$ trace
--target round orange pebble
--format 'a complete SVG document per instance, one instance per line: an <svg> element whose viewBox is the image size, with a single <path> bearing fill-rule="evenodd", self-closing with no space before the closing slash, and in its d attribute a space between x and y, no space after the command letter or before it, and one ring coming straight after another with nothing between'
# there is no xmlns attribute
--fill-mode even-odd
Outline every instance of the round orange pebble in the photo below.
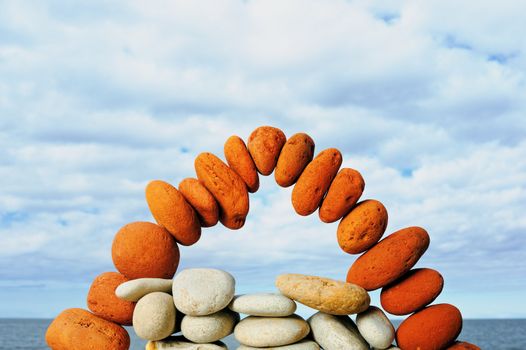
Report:
<svg viewBox="0 0 526 350"><path fill-rule="evenodd" d="M74 308L65 310L56 317L47 329L45 338L48 345L52 350L90 350L99 349L128 350L130 345L130 339L128 333L123 327L94 315L83 309Z"/></svg>
<svg viewBox="0 0 526 350"><path fill-rule="evenodd" d="M280 129L269 126L263 126L255 129L249 137L247 147L258 171L263 175L270 175L275 167L282 148L286 141L286 136Z"/></svg>
<svg viewBox="0 0 526 350"><path fill-rule="evenodd" d="M347 275L347 282L357 284L369 291L380 288L394 281L403 275L412 268L428 248L430 241L428 233L422 228L418 227L409 227L398 231L386 237L357 259L350 268Z"/></svg>
<svg viewBox="0 0 526 350"><path fill-rule="evenodd" d="M460 312L455 306L448 304L436 304L428 307L412 315L402 322L398 328L396 334L396 340L399 347L405 350L437 350L444 349L454 341L460 333L462 328L462 317Z"/></svg>
<svg viewBox="0 0 526 350"><path fill-rule="evenodd" d="M198 178L216 199L220 210L220 215L219 219L224 226L231 229L239 229L244 225L249 209L249 200L246 185L240 176L215 155L206 152L199 155L195 160L194 164L196 172Z"/></svg>
<svg viewBox="0 0 526 350"><path fill-rule="evenodd" d="M394 315L404 315L412 313L424 307L432 302L441 292L444 284L444 280L441 274L435 270L427 268L421 268L412 270L398 280L387 286L382 289L380 298L383 309L388 312Z"/></svg>
<svg viewBox="0 0 526 350"><path fill-rule="evenodd" d="M278 159L274 174L277 184L283 187L289 187L295 183L305 168L313 158L315 144L311 137L304 133L297 133L288 139L282 149Z"/></svg>
<svg viewBox="0 0 526 350"><path fill-rule="evenodd" d="M173 237L167 230L160 226L149 222L133 222L122 227L117 233L114 238L112 246L112 259L117 270L129 279L146 278L146 277L171 279L176 271L179 263L180 253L176 242Z"/></svg>
<svg viewBox="0 0 526 350"><path fill-rule="evenodd" d="M319 216L322 221L326 223L334 222L340 219L350 211L352 207L356 204L363 192L365 185L364 179L358 171L348 168L343 168L338 173L332 182L327 193L327 194L323 200L319 210Z"/></svg>
<svg viewBox="0 0 526 350"><path fill-rule="evenodd" d="M219 210L217 202L213 196L199 180L192 178L186 178L180 182L178 188L181 193L197 213L202 227L210 227L217 224L219 217Z"/></svg>
<svg viewBox="0 0 526 350"><path fill-rule="evenodd" d="M447 350L480 350L480 347L470 343L461 341L457 341L447 348Z"/></svg>
<svg viewBox="0 0 526 350"><path fill-rule="evenodd" d="M337 240L342 250L350 254L357 254L365 251L377 243L384 233L388 222L388 214L386 209L382 203L376 200L366 200L359 203L340 221L337 231Z"/></svg>
<svg viewBox="0 0 526 350"><path fill-rule="evenodd" d="M192 207L175 187L168 183L158 180L154 180L149 183L146 188L146 199L151 212L153 216L159 225L164 227L174 236L178 243L186 246L194 244L199 240L201 233L201 228L198 217Z"/></svg>
<svg viewBox="0 0 526 350"><path fill-rule="evenodd" d="M116 272L105 272L96 277L92 283L87 296L87 306L94 314L107 320L122 325L131 325L133 313L135 307L135 303L123 300L119 298L115 295L115 289L122 283L129 281L130 280L123 275Z"/></svg>
<svg viewBox="0 0 526 350"><path fill-rule="evenodd" d="M243 140L237 136L231 136L226 142L224 146L224 151L225 157L229 166L233 170L242 178L246 185L249 192L253 193L257 191L259 187L259 178L257 170L253 160Z"/></svg>
<svg viewBox="0 0 526 350"><path fill-rule="evenodd" d="M298 214L304 216L312 214L319 206L332 181L336 175L342 162L342 156L339 150L332 147L321 152L315 157L313 161L308 164L300 176L295 185L292 192L292 203L295 210Z"/></svg>

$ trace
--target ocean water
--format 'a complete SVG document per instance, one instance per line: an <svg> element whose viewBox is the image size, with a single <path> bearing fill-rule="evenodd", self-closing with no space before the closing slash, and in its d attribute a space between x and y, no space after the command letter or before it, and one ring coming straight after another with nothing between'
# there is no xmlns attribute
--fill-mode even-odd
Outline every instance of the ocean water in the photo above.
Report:
<svg viewBox="0 0 526 350"><path fill-rule="evenodd" d="M473 343L485 350L522 350L526 349L526 319L492 319L490 320L465 320L463 330L459 338ZM48 349L45 342L44 337L47 328L51 320L39 319L0 319L0 350L35 350ZM136 337L132 329L128 328L132 341L131 350L143 350L146 342ZM230 336L224 340L230 349L236 349L238 343ZM394 321L395 326L400 322Z"/></svg>

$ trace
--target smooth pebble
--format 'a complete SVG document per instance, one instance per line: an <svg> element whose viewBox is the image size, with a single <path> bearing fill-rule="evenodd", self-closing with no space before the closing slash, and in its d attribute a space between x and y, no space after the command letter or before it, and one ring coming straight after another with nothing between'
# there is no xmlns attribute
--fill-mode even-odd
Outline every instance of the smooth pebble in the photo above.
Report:
<svg viewBox="0 0 526 350"><path fill-rule="evenodd" d="M395 331L393 326L382 310L374 306L370 306L366 311L357 315L356 322L357 327L360 333L367 342L373 347L377 349L386 349L391 345L395 337Z"/></svg>
<svg viewBox="0 0 526 350"><path fill-rule="evenodd" d="M174 279L172 291L174 303L178 310L187 315L194 316L206 316L226 308L233 298L235 293L235 281L232 275L222 270L205 268L193 268L184 270L177 274Z"/></svg>
<svg viewBox="0 0 526 350"><path fill-rule="evenodd" d="M137 302L133 315L133 327L136 333L140 338L148 340L158 340L166 338L174 332L176 320L176 309L171 295L166 293L159 292L155 292L146 295Z"/></svg>
<svg viewBox="0 0 526 350"><path fill-rule="evenodd" d="M320 349L319 345L315 342L311 340L302 340L302 341L289 345L282 346L276 347L269 347L261 348L242 345L237 348L237 350L320 350Z"/></svg>
<svg viewBox="0 0 526 350"><path fill-rule="evenodd" d="M324 350L346 350L350 349L357 350L369 350L369 346L360 334L354 322L347 316L338 316L327 314L322 312L318 312L308 319L314 339Z"/></svg>
<svg viewBox="0 0 526 350"><path fill-rule="evenodd" d="M218 341L213 343L203 344L197 344L193 343L181 336L171 336L171 337L158 341L149 341L146 346L146 350L228 350L228 347L222 342Z"/></svg>
<svg viewBox="0 0 526 350"><path fill-rule="evenodd" d="M236 325L234 332L235 338L243 345L255 347L274 347L287 345L295 343L301 340L307 336L310 330L309 326L306 321L296 314L286 317L265 317L249 316Z"/></svg>
<svg viewBox="0 0 526 350"><path fill-rule="evenodd" d="M119 298L127 301L136 302L141 298L147 294L155 292L161 292L170 293L172 289L172 279L150 278L140 278L125 282L121 284L116 288L115 293Z"/></svg>
<svg viewBox="0 0 526 350"><path fill-rule="evenodd" d="M296 311L296 303L289 298L281 294L275 293L257 293L255 294L250 294L235 296L229 305L230 309L236 312L254 316L277 317L283 317L291 315Z"/></svg>
<svg viewBox="0 0 526 350"><path fill-rule="evenodd" d="M239 320L239 314L233 312L229 310L223 310L213 314L205 316L191 316L187 315L183 317L181 327L182 335L189 340L196 343L210 343L221 339L232 333L235 325Z"/></svg>

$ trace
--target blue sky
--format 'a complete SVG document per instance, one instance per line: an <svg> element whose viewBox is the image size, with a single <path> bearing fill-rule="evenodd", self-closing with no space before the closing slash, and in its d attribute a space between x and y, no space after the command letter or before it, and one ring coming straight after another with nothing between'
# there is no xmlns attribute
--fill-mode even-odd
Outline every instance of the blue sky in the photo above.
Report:
<svg viewBox="0 0 526 350"><path fill-rule="evenodd" d="M364 197L381 200L389 211L388 233L409 225L423 225L431 234L431 246L417 266L437 268L445 278L445 289L438 301L455 303L466 317L526 317L526 215L526 44L523 1L467 1L461 9L456 1L397 2L383 1L209 1L145 1L68 3L57 1L0 1L0 317L52 317L66 307L85 307L85 295L93 278L100 272L113 270L110 253L112 237L121 226L135 220L152 220L144 200L144 187L150 179L161 179L175 183L194 174L193 158L205 150L221 155L224 141L233 133L246 139L255 126L269 124L282 128L288 136L305 131L315 139L317 152L331 146L342 150L345 166L361 170L366 182ZM244 229L230 232L219 225L204 231L200 243L182 250L182 267L206 266L226 269L236 276L239 292L273 290L274 277L281 272L297 272L343 279L355 257L341 252L335 240L337 224L321 224L315 214L305 218L295 215L290 202L290 189L280 189L270 177L262 179L261 190L251 197L250 216Z"/></svg>

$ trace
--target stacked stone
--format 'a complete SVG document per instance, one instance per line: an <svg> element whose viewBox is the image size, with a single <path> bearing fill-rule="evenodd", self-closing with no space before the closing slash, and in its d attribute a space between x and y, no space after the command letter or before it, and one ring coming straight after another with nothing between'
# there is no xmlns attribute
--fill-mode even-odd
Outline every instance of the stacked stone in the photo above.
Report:
<svg viewBox="0 0 526 350"><path fill-rule="evenodd" d="M320 349L315 342L308 340L304 340L310 332L310 327L304 319L294 313L296 310L296 303L286 296L279 294L268 294L260 293L236 296L229 306L231 310L247 315L235 328L234 333L236 339L242 344L237 350L259 349L257 348L296 349Z"/></svg>
<svg viewBox="0 0 526 350"><path fill-rule="evenodd" d="M282 130L265 125L253 131L246 144L237 136L230 137L225 143L224 153L227 164L211 153L201 153L194 161L197 178L184 179L177 188L166 182L157 180L150 182L146 188L146 201L157 224L146 222L134 222L124 226L115 237L112 248L112 258L118 272L107 272L95 278L88 295L88 307L92 312L79 309L67 309L51 324L46 335L46 340L52 349L128 349L129 337L123 326L134 322L135 308L141 309L141 299L137 302L119 299L114 292L119 284L139 278L172 279L180 262L178 244L189 246L200 240L202 227L209 227L221 222L226 228L239 229L244 225L249 209L249 194L259 189L259 174L266 176L274 172L275 181L284 188L294 185L291 201L298 215L310 215L317 210L321 221L328 223L340 220L337 234L338 242L344 251L351 254L365 253L356 260L349 270L347 281L369 290L382 289L382 307L394 314L412 314L398 329L396 336L399 347L406 349L441 349L453 344L463 325L460 313L453 305L441 304L427 307L441 291L443 282L436 271L424 269L410 271L429 245L429 236L424 229L417 227L405 228L380 241L387 225L387 212L381 203L375 200L358 202L366 185L359 172L349 168L340 169L343 157L337 149L331 148L322 151L314 158L314 141L305 133L298 133L287 139ZM154 292L146 295L152 304L167 303L169 294L165 292ZM210 315L188 314L187 317L206 317Z"/></svg>
<svg viewBox="0 0 526 350"><path fill-rule="evenodd" d="M239 315L227 308L234 295L235 287L234 278L227 272L215 269L206 269L200 268L183 270L173 280L153 279L139 279L123 283L116 289L115 293L119 298L137 302L133 316L133 328L138 336L149 341L146 347L147 350L185 348L190 349L198 343L200 349L226 349L225 345L219 340L232 333L235 325L239 319ZM182 336L172 338L171 334L181 332Z"/></svg>

